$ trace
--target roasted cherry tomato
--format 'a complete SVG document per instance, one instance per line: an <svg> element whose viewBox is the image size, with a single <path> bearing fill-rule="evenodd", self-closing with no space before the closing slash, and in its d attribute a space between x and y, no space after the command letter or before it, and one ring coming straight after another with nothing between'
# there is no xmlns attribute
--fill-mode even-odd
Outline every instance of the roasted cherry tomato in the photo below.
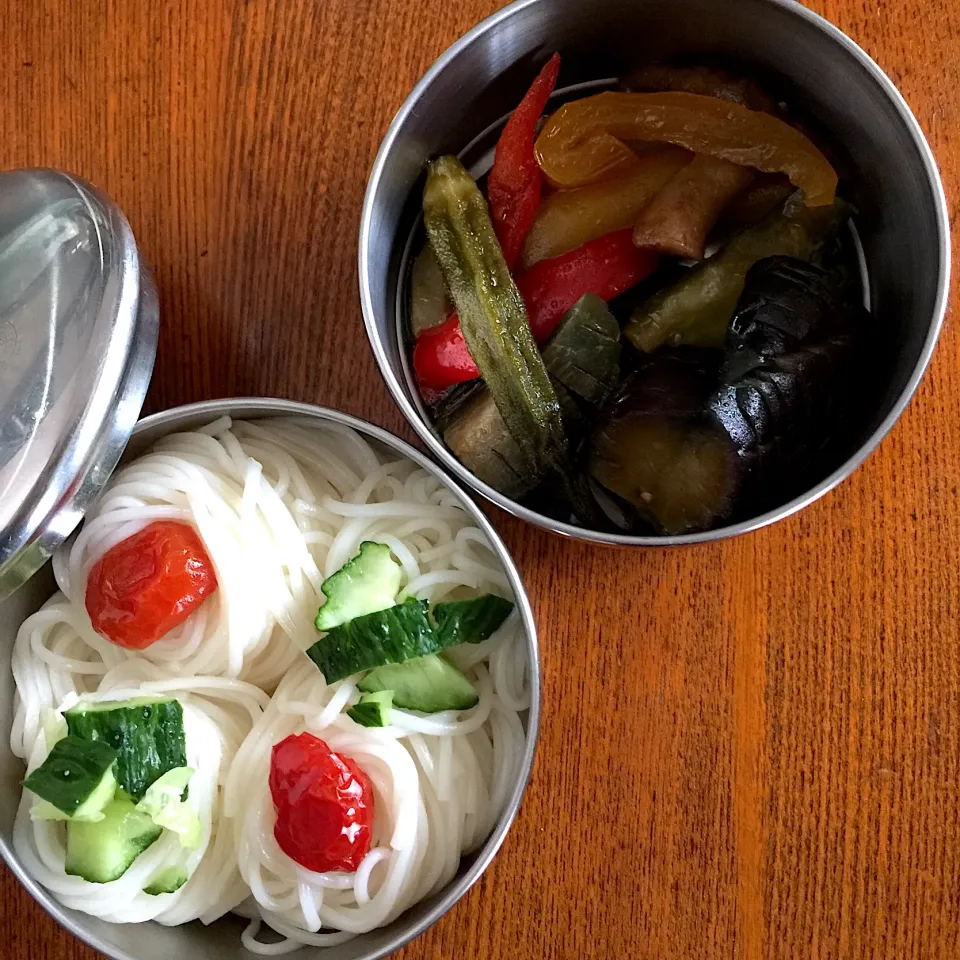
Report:
<svg viewBox="0 0 960 960"><path fill-rule="evenodd" d="M315 872L340 871L351 872L356 870L370 849L374 811L374 796L371 781L353 760L332 751L324 741L308 732L289 736L272 748L269 784L277 816L274 834L281 849L297 863Z"/></svg>
<svg viewBox="0 0 960 960"><path fill-rule="evenodd" d="M85 605L95 631L114 643L127 649L143 649L159 640L188 617L218 586L213 565L197 533L189 525L171 521L157 521L112 547L95 563L89 574L85 598Z"/></svg>

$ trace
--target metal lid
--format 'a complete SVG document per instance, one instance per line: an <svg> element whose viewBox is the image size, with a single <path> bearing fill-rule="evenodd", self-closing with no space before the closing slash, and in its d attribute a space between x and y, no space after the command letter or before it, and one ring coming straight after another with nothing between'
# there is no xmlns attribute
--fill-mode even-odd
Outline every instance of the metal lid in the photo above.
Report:
<svg viewBox="0 0 960 960"><path fill-rule="evenodd" d="M153 366L158 330L158 301L149 271L140 261L130 226L114 203L82 180L49 169L0 172L0 601L32 575L73 530L116 466L139 414Z"/></svg>

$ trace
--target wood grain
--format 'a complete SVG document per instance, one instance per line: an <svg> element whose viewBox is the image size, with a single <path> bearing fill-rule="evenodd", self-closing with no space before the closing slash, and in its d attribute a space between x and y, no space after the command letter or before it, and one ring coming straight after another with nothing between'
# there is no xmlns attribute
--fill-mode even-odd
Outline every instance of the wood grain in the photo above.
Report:
<svg viewBox="0 0 960 960"><path fill-rule="evenodd" d="M960 949L960 336L949 321L929 374L899 425L869 462L833 494L777 527L735 541L679 551L614 552L557 540L499 514L494 517L524 573L542 631L545 719L535 772L522 812L498 859L464 901L400 957L556 960L590 957L703 960L954 960ZM444 48L499 4L494 0L190 0L150 3L133 0L8 0L0 22L0 167L43 164L72 170L105 187L125 210L158 277L164 321L149 408L236 394L285 396L343 408L412 438L377 373L362 333L354 260L365 177L389 120L415 81ZM916 112L941 162L948 196L960 192L960 2L915 0L817 0L811 4L856 39L891 74ZM59 930L5 872L1 879L0 957L92 959L92 952Z"/></svg>

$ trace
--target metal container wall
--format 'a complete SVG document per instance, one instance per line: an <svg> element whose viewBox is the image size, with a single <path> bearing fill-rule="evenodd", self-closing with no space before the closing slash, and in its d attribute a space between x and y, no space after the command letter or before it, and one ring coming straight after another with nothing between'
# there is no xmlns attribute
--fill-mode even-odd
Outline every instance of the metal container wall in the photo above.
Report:
<svg viewBox="0 0 960 960"><path fill-rule="evenodd" d="M401 108L385 138L370 177L361 224L359 262L361 297L368 336L383 377L402 411L436 458L451 472L497 505L528 521L568 536L612 544L661 546L719 539L761 527L798 511L846 478L881 441L908 404L930 359L946 310L950 268L948 213L935 161L914 117L891 81L854 42L826 21L792 0L535 0L521 0L489 18L451 47L431 68ZM643 537L599 533L552 520L513 502L474 477L446 448L425 418L409 375L398 320L402 260L418 218L426 160L444 153L463 153L468 165L482 166L484 146L489 164L490 131L517 105L540 64L556 49L564 56L561 80L563 87L617 77L640 62L678 58L727 63L769 82L805 122L838 151L844 182L852 184L857 226L864 248L872 311L890 345L877 402L836 463L809 491L764 515L704 533L670 537Z"/></svg>
<svg viewBox="0 0 960 960"><path fill-rule="evenodd" d="M337 946L301 949L285 956L295 960L377 960L393 952L435 922L462 897L494 857L516 815L531 770L538 731L540 700L539 660L534 619L520 576L497 533L469 497L425 456L383 430L339 412L284 400L240 399L203 402L158 413L138 423L121 463L143 453L155 440L171 432L194 429L227 414L241 420L295 415L352 427L369 440L424 467L447 485L477 526L484 532L508 579L525 632L532 703L526 719L526 742L520 772L492 834L477 853L463 859L455 879L436 895L415 905L390 925ZM155 923L111 924L65 908L30 878L18 862L11 841L14 818L21 795L22 762L11 753L9 743L13 709L13 681L9 660L18 626L56 590L49 565L0 605L0 853L28 890L55 919L93 947L115 960L169 960L173 957L202 957L206 960L234 960L255 957L243 948L239 939L246 922L231 915L206 928L198 922L169 928Z"/></svg>

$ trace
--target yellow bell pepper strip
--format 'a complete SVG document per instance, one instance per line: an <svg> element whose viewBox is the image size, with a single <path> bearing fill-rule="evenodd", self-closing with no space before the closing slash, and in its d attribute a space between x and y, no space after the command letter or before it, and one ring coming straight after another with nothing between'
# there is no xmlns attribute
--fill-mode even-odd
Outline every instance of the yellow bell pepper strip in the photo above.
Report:
<svg viewBox="0 0 960 960"><path fill-rule="evenodd" d="M523 458L525 475L534 480L544 476L565 457L566 445L558 401L532 333L524 302L507 266L484 199L473 179L457 158L448 155L430 163L423 198L424 220L428 236L457 311L463 338Z"/></svg>
<svg viewBox="0 0 960 960"><path fill-rule="evenodd" d="M634 228L633 241L636 246L683 258L698 260L703 258L707 239L724 208L756 176L751 169L713 157L698 154L690 164L678 172L648 206L641 211Z"/></svg>
<svg viewBox="0 0 960 960"><path fill-rule="evenodd" d="M692 269L677 284L658 293L635 310L624 332L631 344L639 350L648 353L665 344L710 347L722 347L748 271L759 260L779 255L808 260L816 248L849 217L849 208L839 201L830 207L809 208L792 196L783 211L760 224L737 235L718 253Z"/></svg>
<svg viewBox="0 0 960 960"><path fill-rule="evenodd" d="M647 206L671 178L692 159L688 151L672 147L658 147L638 158L632 168L617 178L577 189L554 192L542 200L524 247L520 263L523 270L542 260L553 258L571 251L596 238L631 227L640 211Z"/></svg>
<svg viewBox="0 0 960 960"><path fill-rule="evenodd" d="M636 156L623 141L634 140L661 141L762 171L786 173L797 188L803 190L807 206L829 206L835 198L837 175L820 150L802 133L775 117L719 99L681 92L643 93L607 92L567 103L550 118L536 141L536 156L545 175L555 187L572 188L596 182L631 167Z"/></svg>

